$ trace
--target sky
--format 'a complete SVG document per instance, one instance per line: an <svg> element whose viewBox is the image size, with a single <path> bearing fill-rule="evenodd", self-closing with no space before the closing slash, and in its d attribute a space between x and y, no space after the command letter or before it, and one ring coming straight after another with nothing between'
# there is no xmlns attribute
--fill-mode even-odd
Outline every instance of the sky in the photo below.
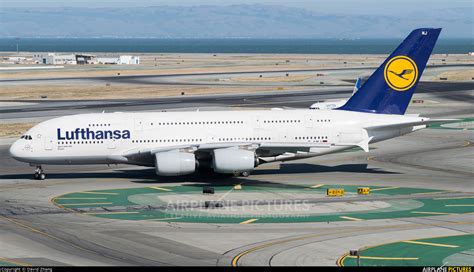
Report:
<svg viewBox="0 0 474 272"><path fill-rule="evenodd" d="M382 33L389 31L395 35L400 35L408 30L399 31L408 25L412 27L428 26L437 27L443 27L445 34L455 37L474 37L474 0L349 0L219 0L120 0L0 0L0 13L2 9L19 8L25 10L29 8L59 8L63 7L98 8L121 8L136 7L141 8L153 6L194 6L213 5L223 6L249 4L285 6L302 9L318 15L329 16L326 21L316 24L315 27L329 23L334 16L345 16L349 19L342 24L349 24L358 18L365 18L369 24L366 28L374 31L375 34ZM19 23L17 18L8 20L0 18L0 25L9 23L13 30L24 28L33 28L26 25L27 18ZM385 16L398 23L389 28L383 28ZM101 18L97 18L98 27L104 26L105 22L100 22ZM337 27L332 26L327 29L332 30L337 31ZM262 18L255 16L256 23ZM215 17L202 19L211 20ZM222 13L215 14L216 18ZM299 18L303 22L305 18ZM280 27L286 27L283 23ZM242 16L242 20L247 17ZM349 25L345 26L350 29Z"/></svg>
<svg viewBox="0 0 474 272"><path fill-rule="evenodd" d="M335 13L376 14L385 14L402 13L407 10L412 11L428 12L431 10L436 10L450 8L456 8L471 9L474 17L474 1L470 0L398 0L394 1L374 0L295 0L291 1L285 0L205 0L162 0L158 1L150 0L134 0L130 1L118 0L49 0L1 0L0 5L5 8L18 7L26 8L31 7L137 7L167 5L185 5L189 6L196 5L221 5L244 4L267 4L280 5L303 8L320 12Z"/></svg>

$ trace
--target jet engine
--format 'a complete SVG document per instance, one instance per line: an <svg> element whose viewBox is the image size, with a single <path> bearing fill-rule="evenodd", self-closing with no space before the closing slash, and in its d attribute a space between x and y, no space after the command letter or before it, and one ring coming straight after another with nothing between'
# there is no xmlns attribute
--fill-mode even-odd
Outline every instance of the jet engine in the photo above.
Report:
<svg viewBox="0 0 474 272"><path fill-rule="evenodd" d="M174 176L190 174L195 172L196 166L196 162L195 155L192 153L181 152L177 151L160 152L155 154L155 166L156 174L162 176Z"/></svg>
<svg viewBox="0 0 474 272"><path fill-rule="evenodd" d="M217 149L213 151L213 167L215 172L220 173L234 173L250 171L257 165L256 160L255 152L247 150L238 149L232 148L226 149Z"/></svg>

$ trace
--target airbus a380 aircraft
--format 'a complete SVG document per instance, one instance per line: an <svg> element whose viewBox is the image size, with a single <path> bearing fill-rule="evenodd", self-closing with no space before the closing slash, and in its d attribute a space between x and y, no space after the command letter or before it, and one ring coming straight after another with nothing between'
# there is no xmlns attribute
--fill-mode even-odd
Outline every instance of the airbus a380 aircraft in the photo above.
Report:
<svg viewBox="0 0 474 272"><path fill-rule="evenodd" d="M400 136L424 128L431 123L441 121L404 114L441 30L432 28L415 29L369 78L359 91L354 94L343 106L333 110L267 110L194 112L119 113L83 114L61 117L43 122L32 128L10 147L11 157L36 166L35 179L45 179L45 174L40 166L47 164L75 165L80 164L129 164L155 167L157 175L172 176L194 173L198 167L211 167L215 172L248 175L250 171L260 164L271 162L292 160L322 155L357 147L369 152L369 144Z"/></svg>

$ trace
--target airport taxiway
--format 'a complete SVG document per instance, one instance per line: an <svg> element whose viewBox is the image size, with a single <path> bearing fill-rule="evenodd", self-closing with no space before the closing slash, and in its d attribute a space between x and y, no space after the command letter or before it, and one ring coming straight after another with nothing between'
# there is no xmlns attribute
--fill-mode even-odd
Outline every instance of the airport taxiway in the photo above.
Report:
<svg viewBox="0 0 474 272"><path fill-rule="evenodd" d="M350 265L353 260L342 261L349 250L374 246L382 248L386 244L407 241L430 241L440 236L470 235L467 239L471 239L474 232L474 154L474 132L471 127L473 115L473 82L422 82L413 99L420 101L409 106L409 113L420 113L425 116L444 118L462 118L462 122L425 129L408 135L372 145L370 153L346 152L292 162L261 165L247 178L199 175L171 178L156 177L153 169L129 166L45 166L47 181L32 180L32 166L12 160L8 154L9 143L15 139L1 139L0 147L0 265L210 265L233 266L258 265ZM312 86L305 90L262 92L256 93L174 97L155 99L84 101L63 100L9 101L19 103L1 108L0 117L2 122L35 122L61 115L102 111L197 110L249 107L307 107L316 100L350 96L352 83L342 86ZM145 217L149 214L130 208L150 209L172 200L181 200L179 192L193 189L192 193L182 194L188 200L204 200L218 197L229 201L243 199L251 201L231 209L232 205L222 209L192 209L177 215ZM304 211L297 203L289 204L294 211L289 214L272 207L268 210L283 221L265 220L252 201L295 200L309 200L314 210ZM438 249L435 245L425 244L423 248L410 248L409 260L391 253L376 255L378 264L417 264L414 259L424 260L423 252ZM470 250L460 244L457 250L439 253L453 264L465 264L469 258L458 258ZM347 187L348 195L333 200L324 196L324 187ZM372 187L374 194L367 199L357 198L353 190L360 186ZM199 192L203 186L215 186L216 196L204 196ZM431 244L454 244L455 240L433 240ZM333 217L320 218L323 213L331 213ZM229 190L240 183L242 190ZM215 218L233 218L230 223ZM311 221L303 211L317 219ZM296 216L308 219L301 223ZM391 212L397 216L387 216Z"/></svg>
<svg viewBox="0 0 474 272"><path fill-rule="evenodd" d="M84 191L107 192L111 190L149 187L233 185L252 186L304 185L313 184L424 188L462 192L466 199L463 203L471 203L474 196L472 163L474 135L471 130L445 129L428 129L376 145L369 155L362 152L349 152L289 163L264 165L256 170L249 178L234 178L214 176L206 177L198 176L171 178L156 178L153 170L136 167L115 167L108 169L98 166L47 167L48 179L42 183L31 179L31 168L8 158L5 145L1 148L2 185L0 189L1 213L0 236L6 250L2 251L2 257L14 262L36 265L315 265L336 265L337 259L351 249L400 241L450 235L472 234L474 221L472 212L465 213L430 211L434 214L420 214L420 217L353 220L357 216L338 221L295 223L261 223L251 220L244 224L215 223L209 222L180 223L171 218L160 220L124 220L100 218L55 206L52 201L61 195ZM105 194L84 194L84 198L104 198ZM434 193L431 198L440 198ZM277 190L272 197L279 196Z"/></svg>

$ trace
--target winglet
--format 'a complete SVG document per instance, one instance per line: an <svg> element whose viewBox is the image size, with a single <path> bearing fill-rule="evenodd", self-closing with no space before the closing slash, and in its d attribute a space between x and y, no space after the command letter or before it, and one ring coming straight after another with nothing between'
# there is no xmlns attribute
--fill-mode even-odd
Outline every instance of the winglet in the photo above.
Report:
<svg viewBox="0 0 474 272"><path fill-rule="evenodd" d="M361 87L361 79L362 78L358 77L355 84L352 95L354 95Z"/></svg>
<svg viewBox="0 0 474 272"><path fill-rule="evenodd" d="M369 137L367 137L356 145L358 146L364 150L365 152L369 152L369 144L370 142L373 138L373 136Z"/></svg>

